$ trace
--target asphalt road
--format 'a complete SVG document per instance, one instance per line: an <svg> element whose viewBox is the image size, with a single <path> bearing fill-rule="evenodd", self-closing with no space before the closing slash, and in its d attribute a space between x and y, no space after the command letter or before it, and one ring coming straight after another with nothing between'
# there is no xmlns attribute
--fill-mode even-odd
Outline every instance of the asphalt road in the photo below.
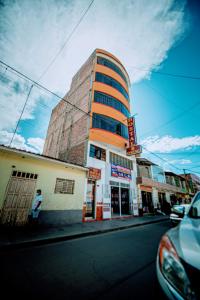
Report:
<svg viewBox="0 0 200 300"><path fill-rule="evenodd" d="M130 229L103 234L69 241L17 250L1 254L1 262L0 266L1 270L1 287L0 291L5 295L2 299L18 298L37 299L124 299L163 299L159 292L155 269L155 261L159 241L161 237L170 227L169 222L162 222L154 224L136 227Z"/></svg>

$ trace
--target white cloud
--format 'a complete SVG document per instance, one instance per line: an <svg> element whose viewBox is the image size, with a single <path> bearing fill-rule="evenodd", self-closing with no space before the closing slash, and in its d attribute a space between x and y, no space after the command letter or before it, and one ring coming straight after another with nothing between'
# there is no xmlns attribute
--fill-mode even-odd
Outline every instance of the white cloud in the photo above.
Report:
<svg viewBox="0 0 200 300"><path fill-rule="evenodd" d="M112 0L111 1L104 0L100 1L95 1L79 27L74 34L69 43L44 78L44 82L47 86L65 93L69 85L72 77L76 71L87 58L95 48L104 48L111 52L121 59L129 72L132 81L137 81L149 75L149 73L166 59L168 51L183 34L186 28L184 20L184 15L185 1L179 1L179 5L176 0L139 0L135 1L127 0L122 1ZM41 1L33 2L24 0L19 2L12 2L6 1L1 14L1 34L0 47L3 58L9 63L37 79L41 74L54 56L58 51L88 5L89 1L78 0L70 1Z"/></svg>
<svg viewBox="0 0 200 300"><path fill-rule="evenodd" d="M28 151L36 153L41 153L43 148L44 140L43 140L39 138L29 138L27 142L24 137L19 134L15 134L15 136L11 145L11 147ZM0 133L0 144L2 144L6 146L10 146L10 143L13 136L13 133L6 131L1 130Z"/></svg>
<svg viewBox="0 0 200 300"><path fill-rule="evenodd" d="M29 145L32 147L34 147L37 151L41 153L43 149L44 144L44 140L40 138L28 138L27 143Z"/></svg>
<svg viewBox="0 0 200 300"><path fill-rule="evenodd" d="M171 164L182 164L180 165L191 164L192 162L192 161L188 159L179 159L175 160L172 160L168 162Z"/></svg>
<svg viewBox="0 0 200 300"><path fill-rule="evenodd" d="M62 95L68 90L72 78L75 73L85 61L95 48L103 48L117 56L125 66L130 75L131 81L135 82L149 76L152 70L156 68L166 59L169 49L184 36L187 25L185 21L185 1L166 0L139 0L135 1L127 0L120 1L114 0L95 1L89 11L67 45L42 80L43 84ZM0 30L1 37L0 42L1 59L32 78L37 80L52 59L59 50L89 4L89 0L58 1L54 0L44 1L4 1L1 7ZM0 130L11 132L15 126L20 114L28 92L27 83L7 71L4 77L10 76L10 81L4 83L0 82L0 112L1 116L0 123ZM41 100L39 96L40 91L34 87L21 120L35 119L34 113ZM45 94L47 106L50 96ZM0 68L0 72L4 73L5 69Z"/></svg>
<svg viewBox="0 0 200 300"><path fill-rule="evenodd" d="M143 140L142 140L141 144L149 151L156 152L160 152L167 153L172 152L178 150L188 150L192 147L196 146L200 146L200 136L197 135L195 136L180 138L175 138L171 136L167 135L162 137L156 136L151 136Z"/></svg>

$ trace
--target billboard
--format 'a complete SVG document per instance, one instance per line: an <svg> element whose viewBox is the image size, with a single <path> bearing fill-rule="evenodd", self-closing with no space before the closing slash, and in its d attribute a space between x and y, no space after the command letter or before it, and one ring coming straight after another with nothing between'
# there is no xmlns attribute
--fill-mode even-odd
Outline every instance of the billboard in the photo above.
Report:
<svg viewBox="0 0 200 300"><path fill-rule="evenodd" d="M111 164L111 176L119 178L122 178L127 180L131 180L131 170L120 166Z"/></svg>

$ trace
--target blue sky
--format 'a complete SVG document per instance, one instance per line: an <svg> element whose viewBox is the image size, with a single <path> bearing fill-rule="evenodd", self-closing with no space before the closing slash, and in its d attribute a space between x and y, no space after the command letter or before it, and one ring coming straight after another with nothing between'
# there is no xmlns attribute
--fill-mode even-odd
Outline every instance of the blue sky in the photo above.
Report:
<svg viewBox="0 0 200 300"><path fill-rule="evenodd" d="M183 168L193 170L200 173L200 168L195 168L200 162L200 126L199 122L200 100L200 80L195 80L162 75L156 72L162 72L200 77L200 12L198 1L152 0L97 1L95 0L87 14L66 46L46 73L40 80L42 84L62 97L68 89L73 76L95 48L102 48L111 52L119 58L125 66L131 78L131 97L132 112L137 114L136 119L138 140L147 150L142 154L167 169L181 174ZM1 2L0 35L0 59L34 79L38 80L52 59L59 50L89 4L91 0L58 1L53 0L32 2L23 0L14 2L5 0ZM45 136L51 112L58 99L34 86L12 145L32 151L41 151ZM0 126L0 142L8 145L31 84L18 77L0 65L0 111L1 115ZM154 152L157 156L150 155L148 151ZM165 161L158 158L162 157Z"/></svg>
<svg viewBox="0 0 200 300"><path fill-rule="evenodd" d="M167 153L165 143L157 143L157 145L149 147L150 150L180 169L187 168L200 173L200 146L178 147L182 144L184 138L193 137L199 137L200 127L200 80L195 80L184 78L173 77L159 74L155 72L151 76L150 80L144 80L131 86L134 99L133 104L133 110L138 113L137 120L137 131L139 143L146 138L157 136L157 142L166 136L171 136L170 143L177 145L173 147L178 149ZM200 60L199 56L200 52L200 8L196 1L189 1L187 8L189 15L189 28L184 38L174 47L168 53L168 57L163 63L159 71L174 74L178 74L187 75L195 77L200 77ZM150 158L167 168L171 169L175 172L180 172L176 168L172 168L156 156L149 155ZM187 140L184 144L187 146ZM199 165L199 169L195 167Z"/></svg>

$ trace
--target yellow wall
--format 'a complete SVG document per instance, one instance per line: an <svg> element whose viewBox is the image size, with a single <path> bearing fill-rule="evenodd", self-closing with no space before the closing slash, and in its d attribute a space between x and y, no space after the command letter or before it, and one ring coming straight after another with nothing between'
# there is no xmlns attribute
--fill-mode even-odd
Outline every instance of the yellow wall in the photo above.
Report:
<svg viewBox="0 0 200 300"><path fill-rule="evenodd" d="M13 170L17 170L27 172L34 173L39 175L37 180L36 189L41 189L44 197L44 201L42 205L42 210L55 210L78 209L82 209L84 200L85 185L86 171L75 168L67 167L66 169L65 164L61 165L55 162L51 162L46 160L42 160L38 158L29 157L23 154L9 153L4 150L0 150L0 208L2 208L6 187L9 180L11 174ZM56 178L62 178L71 180L75 180L74 194L56 194L54 193ZM12 168L13 164L17 168ZM21 158L24 156L26 158Z"/></svg>

